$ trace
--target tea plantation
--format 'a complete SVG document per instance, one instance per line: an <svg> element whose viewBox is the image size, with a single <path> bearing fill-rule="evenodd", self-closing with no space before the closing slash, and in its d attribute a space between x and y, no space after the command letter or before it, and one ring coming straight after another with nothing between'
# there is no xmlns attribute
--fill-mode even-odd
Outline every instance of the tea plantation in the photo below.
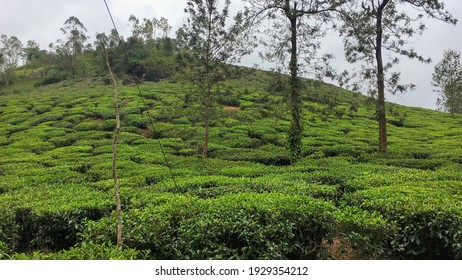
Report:
<svg viewBox="0 0 462 280"><path fill-rule="evenodd" d="M116 223L111 164L112 156L111 144L115 123L111 86L106 86L98 79L61 82L53 85L37 87L22 84L0 92L0 259L462 259L462 117L424 109L388 104L389 153L377 153L378 132L374 105L363 96L329 85L308 81L304 101L303 158L292 165L286 145L290 118L283 96L268 89L272 75L254 71L245 78L228 81L216 90L216 116L211 127L209 159L200 159L203 131L198 105L191 101L191 86L167 81L141 84L141 89L147 109L134 86L120 86L122 130L118 147L118 171L121 181L124 227L124 250L120 254L116 248ZM162 143L169 163L164 162L158 140ZM154 126L149 125L148 111L153 116ZM171 180L168 164L176 182Z"/></svg>

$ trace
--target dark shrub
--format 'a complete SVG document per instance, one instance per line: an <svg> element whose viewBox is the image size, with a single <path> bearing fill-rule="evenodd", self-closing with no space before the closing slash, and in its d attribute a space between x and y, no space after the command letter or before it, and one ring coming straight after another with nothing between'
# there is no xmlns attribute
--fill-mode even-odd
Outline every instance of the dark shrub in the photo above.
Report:
<svg viewBox="0 0 462 280"><path fill-rule="evenodd" d="M58 213L47 213L39 214L35 213L30 209L24 208L16 210L15 217L15 222L18 227L17 238L14 245L15 250L21 252L27 251L33 249L39 249L54 250L67 249L73 246L77 243L77 233L82 230L82 219L100 219L103 215L103 211L96 209L77 209L73 211Z"/></svg>
<svg viewBox="0 0 462 280"><path fill-rule="evenodd" d="M50 69L45 76L42 82L41 81L41 85L47 85L57 83L64 80L66 78L64 74L60 71L56 69Z"/></svg>
<svg viewBox="0 0 462 280"><path fill-rule="evenodd" d="M164 79L168 77L168 74L164 71L157 68L151 67L149 67L145 69L144 74L144 80L147 81L158 82L162 79Z"/></svg>

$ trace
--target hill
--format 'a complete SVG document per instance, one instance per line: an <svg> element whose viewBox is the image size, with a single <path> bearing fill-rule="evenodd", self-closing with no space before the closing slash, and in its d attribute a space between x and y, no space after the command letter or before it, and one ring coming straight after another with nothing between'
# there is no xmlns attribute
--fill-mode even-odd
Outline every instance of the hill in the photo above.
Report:
<svg viewBox="0 0 462 280"><path fill-rule="evenodd" d="M107 259L111 258L136 259L325 259L457 259L462 257L462 149L460 144L462 117L429 110L389 104L389 154L377 153L377 125L374 106L365 97L319 82L305 81L304 106L303 158L292 165L286 146L290 117L282 95L274 91L276 76L256 70L239 79L230 79L216 90L218 106L211 130L209 159L204 161L200 157L203 130L195 103L191 99L191 87L171 80L141 84L141 90L147 109L134 86L120 86L122 130L118 148L118 166L124 215L124 253L117 253L115 246L115 220L111 171L111 141L115 124L111 85L105 86L100 78L62 81L53 85L34 87L34 81L27 78L0 94L0 245L0 259ZM148 110L155 120L152 128L147 116ZM168 163L164 159L158 140L163 144Z"/></svg>

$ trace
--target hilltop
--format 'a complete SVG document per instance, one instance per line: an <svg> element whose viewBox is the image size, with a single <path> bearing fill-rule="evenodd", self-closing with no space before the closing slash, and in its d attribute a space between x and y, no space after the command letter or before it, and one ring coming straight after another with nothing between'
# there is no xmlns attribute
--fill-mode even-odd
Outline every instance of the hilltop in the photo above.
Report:
<svg viewBox="0 0 462 280"><path fill-rule="evenodd" d="M460 145L462 117L424 109L388 104L389 150L387 154L378 153L377 124L374 105L366 97L321 82L304 80L302 158L293 164L286 146L290 117L283 94L277 90L279 75L248 69L244 76L231 78L215 89L217 104L211 127L209 159L200 159L203 129L197 105L191 97L192 87L172 78L140 84L146 108L134 85L120 86L122 129L118 147L118 167L124 216L124 253L118 253L115 247L115 220L111 171L111 142L115 124L111 85L106 85L100 77L66 80L50 85L36 86L41 77L33 75L41 70L25 69L17 71L19 82L0 92L0 258L83 259L133 258L138 259L302 259L306 258L363 259L377 258L408 259L453 259L462 257L462 149ZM149 123L148 110L153 117L154 127ZM168 163L164 159L158 140L162 144Z"/></svg>

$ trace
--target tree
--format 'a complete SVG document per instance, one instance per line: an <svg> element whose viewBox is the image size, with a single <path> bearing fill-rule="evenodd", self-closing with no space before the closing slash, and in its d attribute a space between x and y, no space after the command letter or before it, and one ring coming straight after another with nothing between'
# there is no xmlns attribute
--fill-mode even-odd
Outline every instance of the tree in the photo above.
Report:
<svg viewBox="0 0 462 280"><path fill-rule="evenodd" d="M433 81L432 84L439 89L435 90L440 93L440 98L438 98L437 104L440 109L447 111L453 115L456 113L462 113L462 69L461 56L460 52L453 50L448 50L444 52L443 58L436 66L432 77Z"/></svg>
<svg viewBox="0 0 462 280"><path fill-rule="evenodd" d="M385 101L385 84L391 93L404 92L415 87L413 84L404 85L400 83L400 73L396 72L386 75L391 68L399 62L399 55L412 59L416 59L421 62L429 63L431 59L426 59L417 53L413 48L409 48L406 39L417 34L421 34L425 29L423 22L424 14L432 18L455 24L456 20L445 10L443 1L435 0L363 0L361 1L350 1L349 5L344 5L340 14L342 21L340 32L344 37L344 46L347 60L351 63L363 61L367 65L363 65L359 76L361 80L374 81L376 87L369 87L369 93L376 99L379 128L379 152L387 152L388 147L387 142ZM419 13L414 18L403 8L407 6L413 8ZM383 57L389 57L386 61Z"/></svg>
<svg viewBox="0 0 462 280"><path fill-rule="evenodd" d="M4 73L5 81L5 86L9 86L12 81L13 77L13 70L18 67L20 56L21 58L22 50L23 46L20 40L15 36L8 37L8 36L2 33L1 37L1 41L2 47L0 48L1 58L1 68Z"/></svg>
<svg viewBox="0 0 462 280"><path fill-rule="evenodd" d="M40 59L43 55L43 53L38 44L36 41L29 40L27 43L26 47L24 47L22 52L22 56L26 63L29 63L35 60L36 60Z"/></svg>
<svg viewBox="0 0 462 280"><path fill-rule="evenodd" d="M140 21L135 15L131 15L129 19L129 24L131 25L133 37L140 38L148 42L157 39L157 32L160 30L162 38L166 38L172 27L169 24L167 19L162 16L160 20L153 18L152 20L144 18L141 24Z"/></svg>
<svg viewBox="0 0 462 280"><path fill-rule="evenodd" d="M142 32L142 26L140 25L140 21L136 16L132 15L129 18L129 23L131 26L132 32L132 36L136 38L139 38Z"/></svg>
<svg viewBox="0 0 462 280"><path fill-rule="evenodd" d="M305 63L306 68L313 72L319 66L315 62L317 51L320 46L318 39L325 35L326 24L331 18L330 13L340 6L343 1L315 1L301 0L297 1L291 0L246 0L249 4L254 27L261 29L261 33L266 34L263 44L267 50L264 57L268 60L277 62L283 65L288 65L289 77L289 102L292 122L289 134L289 144L293 161L301 157L301 148L302 128L301 121L302 117L300 92L301 92L300 72L301 60ZM268 27L264 27L267 20L272 24Z"/></svg>
<svg viewBox="0 0 462 280"><path fill-rule="evenodd" d="M74 74L79 70L76 64L78 61L78 55L82 54L85 50L91 48L91 45L87 45L85 44L89 37L86 34L87 30L81 21L75 16L70 16L65 22L63 26L60 30L67 37L63 40L59 39L55 44L50 44L50 49L54 50L55 58L55 63L56 67L63 71ZM87 70L83 70L84 72Z"/></svg>
<svg viewBox="0 0 462 280"><path fill-rule="evenodd" d="M115 29L112 29L109 35L102 33L97 33L95 37L96 39L93 44L94 49L96 50L95 54L96 58L100 63L96 64L105 66L105 58L104 51L102 48L103 43L109 56L112 71L116 74L125 74L127 66L124 56L123 50L120 44L125 44L123 37L120 37ZM106 73L107 67L103 67L101 70Z"/></svg>
<svg viewBox="0 0 462 280"><path fill-rule="evenodd" d="M188 52L188 56L192 61L192 70L193 74L191 79L196 86L202 110L202 116L204 123L204 137L202 154L202 158L206 159L208 155L208 150L210 123L213 116L214 104L213 90L216 85L225 78L223 73L226 67L226 63L238 60L241 55L247 52L243 45L246 40L242 39L244 27L244 17L242 13L235 15L233 24L228 24L230 0L218 1L220 0L188 0L185 10L188 16L186 22L182 28L178 31L177 36L184 50Z"/></svg>
<svg viewBox="0 0 462 280"><path fill-rule="evenodd" d="M81 21L75 16L71 16L65 21L64 25L61 29L62 33L67 37L67 41L63 44L67 49L71 50L71 54L79 54L83 52L85 48L85 43L89 37L86 34L87 30Z"/></svg>
<svg viewBox="0 0 462 280"><path fill-rule="evenodd" d="M4 70L4 65L5 61L4 56L2 52L0 52L0 72L1 74Z"/></svg>
<svg viewBox="0 0 462 280"><path fill-rule="evenodd" d="M168 35L171 30L172 26L168 24L168 19L161 17L161 19L156 22L157 24L157 26L161 32L162 39L163 38L167 38Z"/></svg>

